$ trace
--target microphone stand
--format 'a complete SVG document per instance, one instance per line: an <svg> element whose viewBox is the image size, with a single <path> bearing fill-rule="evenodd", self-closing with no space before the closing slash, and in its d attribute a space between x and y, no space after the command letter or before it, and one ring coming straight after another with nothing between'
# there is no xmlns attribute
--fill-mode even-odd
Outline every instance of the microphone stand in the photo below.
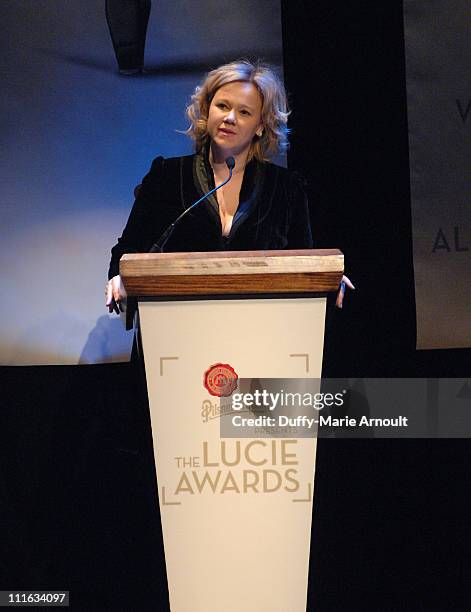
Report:
<svg viewBox="0 0 471 612"><path fill-rule="evenodd" d="M177 219L166 229L155 243L154 243L149 252L151 253L160 252L164 252L164 248L173 233L176 226L185 215L219 189L225 185L231 180L234 167L235 167L235 161L233 157L228 157L225 161L230 173L228 178L222 183L214 188L204 195L181 213Z"/></svg>
<svg viewBox="0 0 471 612"><path fill-rule="evenodd" d="M164 231L157 241L151 248L149 252L154 253L158 252L162 253L166 244L170 238L176 226L186 214L212 194L230 181L232 177L233 170L235 166L235 161L233 157L228 157L225 161L230 173L228 178L222 183L214 188L204 195L181 213L177 219ZM137 301L135 297L131 299L127 300L125 312L126 326L126 330L131 330L134 326L134 315L137 311ZM120 307L121 311L124 312Z"/></svg>

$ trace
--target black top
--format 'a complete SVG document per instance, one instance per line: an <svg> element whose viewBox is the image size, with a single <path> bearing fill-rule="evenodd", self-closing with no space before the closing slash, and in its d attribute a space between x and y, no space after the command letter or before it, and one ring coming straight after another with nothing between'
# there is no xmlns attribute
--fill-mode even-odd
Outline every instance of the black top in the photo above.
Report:
<svg viewBox="0 0 471 612"><path fill-rule="evenodd" d="M299 249L313 248L307 199L304 189L304 181L298 174L273 164L252 159L246 166L237 210L229 235L224 238L215 194L198 205L180 221L164 248L166 252ZM159 157L154 160L150 170L144 179L121 237L113 248L108 277L119 275L119 260L124 253L148 252L168 226L188 207L214 186L214 176L208 160L207 150L198 154L166 159Z"/></svg>

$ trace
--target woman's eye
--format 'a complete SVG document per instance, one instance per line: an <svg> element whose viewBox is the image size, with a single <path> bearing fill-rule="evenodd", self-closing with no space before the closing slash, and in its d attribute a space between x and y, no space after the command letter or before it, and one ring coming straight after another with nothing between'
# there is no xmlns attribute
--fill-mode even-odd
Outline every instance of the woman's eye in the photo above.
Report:
<svg viewBox="0 0 471 612"><path fill-rule="evenodd" d="M242 110L241 113L242 114L248 116L250 116L250 112L246 110Z"/></svg>
<svg viewBox="0 0 471 612"><path fill-rule="evenodd" d="M219 108L227 108L226 104L222 103L218 103L217 106Z"/></svg>

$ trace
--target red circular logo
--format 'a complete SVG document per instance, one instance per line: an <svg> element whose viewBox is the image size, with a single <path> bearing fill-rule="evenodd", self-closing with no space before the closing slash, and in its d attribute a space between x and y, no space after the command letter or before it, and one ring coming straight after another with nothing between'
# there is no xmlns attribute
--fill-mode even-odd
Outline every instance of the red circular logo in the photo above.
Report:
<svg viewBox="0 0 471 612"><path fill-rule="evenodd" d="M218 363L211 366L204 374L204 386L212 396L225 397L230 396L237 387L238 376L234 370L229 364Z"/></svg>

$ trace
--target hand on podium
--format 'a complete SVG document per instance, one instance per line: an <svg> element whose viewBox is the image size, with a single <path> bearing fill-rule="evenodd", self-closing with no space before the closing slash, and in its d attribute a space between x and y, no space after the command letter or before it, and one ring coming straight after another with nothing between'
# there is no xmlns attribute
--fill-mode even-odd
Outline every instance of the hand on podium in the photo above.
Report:
<svg viewBox="0 0 471 612"><path fill-rule="evenodd" d="M336 300L336 307L340 309L344 308L343 307L343 301L345 293L347 287L352 290L356 289L348 277L344 275L342 278Z"/></svg>
<svg viewBox="0 0 471 612"><path fill-rule="evenodd" d="M114 311L116 314L120 314L123 310L121 303L122 300L125 300L126 296L126 292L122 283L120 275L117 275L110 279L105 287L105 291L106 305L108 308L110 313Z"/></svg>

